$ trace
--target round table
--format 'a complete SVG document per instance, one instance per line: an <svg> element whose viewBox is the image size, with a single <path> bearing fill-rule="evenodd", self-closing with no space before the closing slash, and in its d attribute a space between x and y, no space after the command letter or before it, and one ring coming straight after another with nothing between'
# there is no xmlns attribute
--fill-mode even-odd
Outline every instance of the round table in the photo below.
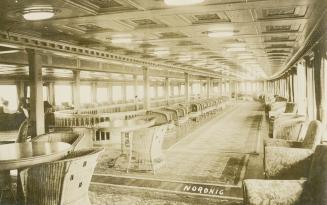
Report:
<svg viewBox="0 0 327 205"><path fill-rule="evenodd" d="M71 145L67 143L61 142L27 142L23 143L15 143L0 145L0 171L18 169L31 166L38 164L52 161L57 160L65 156L71 148Z"/></svg>
<svg viewBox="0 0 327 205"><path fill-rule="evenodd" d="M20 169L43 163L54 161L63 158L71 149L71 145L67 143L61 142L26 142L22 143L16 143L6 144L0 145L0 178L1 184L0 191L4 191L11 187L10 170ZM19 199L21 196L21 189L20 178L18 174L17 181L17 194Z"/></svg>
<svg viewBox="0 0 327 205"><path fill-rule="evenodd" d="M143 117L144 118L137 118L125 120L121 120L121 119L117 120L102 122L95 125L95 129L101 134L102 133L110 133L111 139L110 137L110 142L113 143L121 143L122 154L124 151L124 144L130 142L128 141L129 137L129 133L139 129L146 128L153 126L155 124L155 120L156 119L152 118L147 119ZM113 133L120 133L120 139L115 139ZM101 141L102 137L100 136L99 140ZM103 140L107 140L106 136Z"/></svg>

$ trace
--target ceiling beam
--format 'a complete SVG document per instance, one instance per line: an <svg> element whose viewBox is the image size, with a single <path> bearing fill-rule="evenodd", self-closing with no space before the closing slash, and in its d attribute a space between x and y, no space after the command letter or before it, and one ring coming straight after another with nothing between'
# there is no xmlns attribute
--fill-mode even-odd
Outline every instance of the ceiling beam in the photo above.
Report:
<svg viewBox="0 0 327 205"><path fill-rule="evenodd" d="M162 9L157 9L142 11L144 10L132 11L128 11L113 13L107 12L109 13L103 13L96 16L89 16L79 17L76 20L75 17L64 18L47 20L48 22L64 24L65 23L70 23L74 18L76 22L81 23L91 21L89 20L100 21L108 21L108 19L113 20L128 19L132 16L136 16L140 18L147 18L150 16L157 15L160 13L161 16L167 15L184 14L204 12L206 13L224 11L241 10L252 9L262 7L260 8L265 8L269 5L276 5L277 8L282 7L299 6L308 5L313 2L306 0L292 0L284 1L286 0L281 0L276 3L276 0L259 0L255 1L251 1L232 3L228 2L228 3L212 5L199 5L183 7L174 7Z"/></svg>
<svg viewBox="0 0 327 205"><path fill-rule="evenodd" d="M12 33L11 32L8 36L8 32L0 31L0 42L8 43L9 44L19 46L22 48L31 48L40 50L46 52L55 53L55 52L70 56L82 56L92 59L96 60L96 59L105 61L109 63L120 63L126 65L146 67L153 69L160 69L176 71L181 72L187 72L194 75L206 76L210 76L214 78L223 77L215 72L212 72L195 68L177 66L170 64L160 63L144 59L110 53L105 51L101 50L92 49L75 45L42 39L25 35Z"/></svg>

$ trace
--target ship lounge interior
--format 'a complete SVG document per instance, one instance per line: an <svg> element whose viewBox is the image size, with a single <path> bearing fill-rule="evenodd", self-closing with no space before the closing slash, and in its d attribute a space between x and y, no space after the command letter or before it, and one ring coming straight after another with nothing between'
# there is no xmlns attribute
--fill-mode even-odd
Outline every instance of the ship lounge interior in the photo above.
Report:
<svg viewBox="0 0 327 205"><path fill-rule="evenodd" d="M327 0L0 0L0 205L239 205L327 205L327 2Z"/></svg>

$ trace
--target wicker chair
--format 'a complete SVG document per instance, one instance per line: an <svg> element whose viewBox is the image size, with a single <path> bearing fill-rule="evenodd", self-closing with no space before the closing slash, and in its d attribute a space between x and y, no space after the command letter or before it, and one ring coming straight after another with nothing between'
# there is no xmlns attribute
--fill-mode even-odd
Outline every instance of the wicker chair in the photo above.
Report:
<svg viewBox="0 0 327 205"><path fill-rule="evenodd" d="M90 149L71 152L65 159L53 162L42 164L25 169L20 172L20 178L23 183L23 192L26 205L90 205L88 194L88 190L92 175L99 155L104 150L102 149Z"/></svg>
<svg viewBox="0 0 327 205"><path fill-rule="evenodd" d="M275 179L297 179L304 176L307 176L308 169L311 155L312 155L317 145L321 143L322 131L322 126L320 121L315 120L310 122L307 130L306 135L303 141L290 141L277 139L273 139L265 141L264 156L264 166L266 178Z"/></svg>
<svg viewBox="0 0 327 205"><path fill-rule="evenodd" d="M32 125L30 120L26 119L22 122L22 123L19 128L18 135L16 142L19 143L25 142L31 140L31 125Z"/></svg>
<svg viewBox="0 0 327 205"><path fill-rule="evenodd" d="M33 138L33 141L37 141L56 142L64 142L68 143L72 145L72 150L77 150L91 148L93 144L92 137L92 136L88 134L89 130L89 129L84 128L86 129L76 131L78 130L67 132L55 132L37 136L38 137Z"/></svg>
<svg viewBox="0 0 327 205"><path fill-rule="evenodd" d="M148 128L141 129L133 132L133 136L131 144L130 152L129 153L128 158L127 173L131 167L132 161L132 156L136 157L135 158L135 162L133 168L135 170L145 170L143 171L152 170L154 174L157 169L161 166L163 162L162 145L165 134L167 130L167 125L162 125L158 126L155 126Z"/></svg>
<svg viewBox="0 0 327 205"><path fill-rule="evenodd" d="M260 205L264 204L275 205L327 205L327 145L318 145L313 156L313 160L311 161L311 165L309 174L308 179L304 180L260 180L252 179L244 180L243 187L244 205Z"/></svg>

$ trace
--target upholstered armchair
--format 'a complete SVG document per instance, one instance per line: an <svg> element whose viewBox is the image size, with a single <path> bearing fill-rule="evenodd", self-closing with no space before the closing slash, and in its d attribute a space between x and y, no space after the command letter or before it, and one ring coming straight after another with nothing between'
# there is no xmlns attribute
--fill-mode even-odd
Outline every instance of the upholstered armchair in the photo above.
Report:
<svg viewBox="0 0 327 205"><path fill-rule="evenodd" d="M276 104L280 104L284 106L280 106L282 107L276 109L269 112L269 134L270 138L272 136L272 132L274 128L275 121L278 119L286 119L291 118L296 116L297 109L297 105L296 103L288 102L285 105L285 107L283 104L283 102L276 102Z"/></svg>
<svg viewBox="0 0 327 205"><path fill-rule="evenodd" d="M127 173L132 166L132 158L136 158L133 164L133 170L145 170L143 171L150 170L155 173L157 169L161 166L164 161L162 151L162 145L165 134L167 130L168 125L161 125L159 126L155 126L148 128L141 129L133 132L133 135L131 144L132 144L128 158Z"/></svg>
<svg viewBox="0 0 327 205"><path fill-rule="evenodd" d="M99 155L104 150L103 149L88 149L72 152L67 157L62 160L42 164L25 169L20 172L20 177L22 184L24 199L26 205L82 205L90 205L88 194L88 190L92 175Z"/></svg>
<svg viewBox="0 0 327 205"><path fill-rule="evenodd" d="M327 145L318 145L313 156L310 169L308 179L292 180L266 180L248 179L243 181L243 187L244 205L265 205L263 204L272 205L327 205Z"/></svg>
<svg viewBox="0 0 327 205"><path fill-rule="evenodd" d="M304 138L304 136L308 126L308 121L307 121L305 116L303 115L294 115L296 116L281 117L275 120L273 127L272 134L272 138L277 139L293 140L298 141Z"/></svg>
<svg viewBox="0 0 327 205"><path fill-rule="evenodd" d="M270 107L268 113L268 117L271 118L271 117L279 114L284 112L285 110L286 105L286 101L282 101L280 102L274 102L270 104Z"/></svg>
<svg viewBox="0 0 327 205"><path fill-rule="evenodd" d="M310 122L305 137L303 141L292 141L277 139L270 139L265 141L264 152L264 166L265 174L266 178L273 179L297 179L304 176L307 176L307 173L311 157L317 145L321 143L322 130L322 126L320 121L315 120Z"/></svg>
<svg viewBox="0 0 327 205"><path fill-rule="evenodd" d="M64 142L68 143L72 145L72 150L77 150L91 148L93 145L92 136L89 135L90 129L84 128L82 129L71 131L66 131L49 133L42 135L36 136L38 137L33 138L33 141L58 142Z"/></svg>

